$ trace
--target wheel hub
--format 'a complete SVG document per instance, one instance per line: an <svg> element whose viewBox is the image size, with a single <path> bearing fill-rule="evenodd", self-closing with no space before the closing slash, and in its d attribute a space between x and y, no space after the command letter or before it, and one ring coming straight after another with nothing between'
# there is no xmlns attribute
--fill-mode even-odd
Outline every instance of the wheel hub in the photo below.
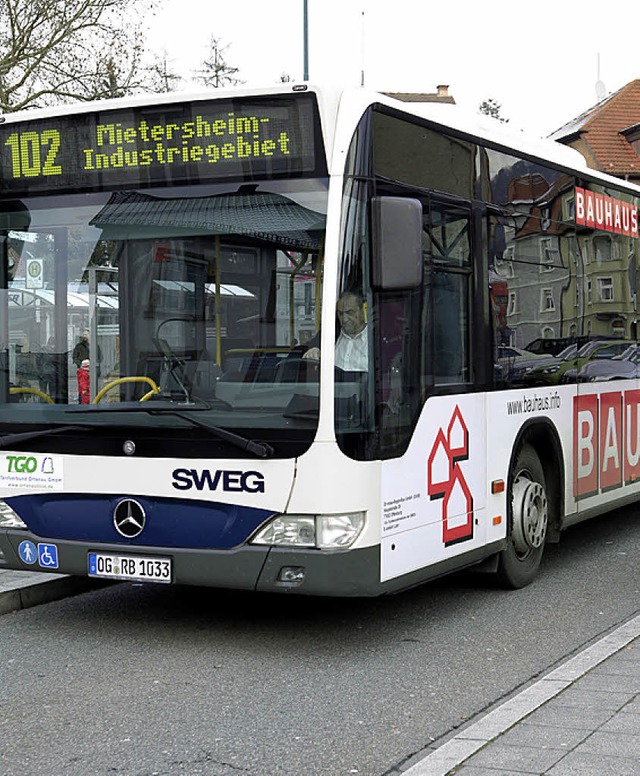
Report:
<svg viewBox="0 0 640 776"><path fill-rule="evenodd" d="M548 501L544 487L539 482L534 482L525 477L521 477L513 484L513 518L512 535L515 548L519 554L524 554L534 549L541 547L545 538L548 520Z"/></svg>

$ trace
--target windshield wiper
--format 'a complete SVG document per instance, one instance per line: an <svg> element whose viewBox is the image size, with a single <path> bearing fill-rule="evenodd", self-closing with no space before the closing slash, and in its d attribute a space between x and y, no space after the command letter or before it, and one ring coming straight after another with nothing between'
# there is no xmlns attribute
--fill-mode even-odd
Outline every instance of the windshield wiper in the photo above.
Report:
<svg viewBox="0 0 640 776"><path fill-rule="evenodd" d="M257 442L217 426L208 424L180 411L167 409L157 411L149 410L149 414L168 414L180 418L189 422L196 426L211 432L221 439L230 443L238 447L242 450L249 452L260 458L268 458L273 456L275 452L272 446L263 442Z"/></svg>
<svg viewBox="0 0 640 776"><path fill-rule="evenodd" d="M151 415L171 415L186 421L197 427L204 429L220 439L233 445L260 458L268 458L273 456L275 452L274 448L267 443L255 441L215 425L209 424L194 417L190 414L169 407L159 408L131 406L112 408L93 406L89 409L69 409L65 411L69 413L86 412L90 413L101 412L141 412ZM189 412L210 409L206 406Z"/></svg>
<svg viewBox="0 0 640 776"><path fill-rule="evenodd" d="M38 431L24 432L9 434L0 437L0 448L5 448L15 443L20 443L41 437L48 436L68 431L85 430L92 430L95 426L87 425L66 425L53 428L42 429Z"/></svg>

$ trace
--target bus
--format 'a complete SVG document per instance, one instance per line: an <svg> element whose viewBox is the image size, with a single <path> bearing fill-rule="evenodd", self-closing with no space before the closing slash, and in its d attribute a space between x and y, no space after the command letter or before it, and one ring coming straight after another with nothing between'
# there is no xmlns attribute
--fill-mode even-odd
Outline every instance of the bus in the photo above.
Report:
<svg viewBox="0 0 640 776"><path fill-rule="evenodd" d="M568 527L640 497L640 385L634 359L627 370L582 370L592 357L625 359L637 340L639 187L588 168L578 151L532 138L452 105L407 103L363 88L341 91L284 83L271 89L230 89L194 95L166 94L7 114L0 126L0 568L105 579L329 596L373 596L396 592L470 566L494 574L506 588L520 588L535 579L544 549ZM335 310L347 292L361 305L364 368L338 364L334 343L345 335ZM541 338L577 343L561 357L532 353L530 365L525 345ZM78 368L90 371L88 402L79 403ZM525 377L530 367L540 376L532 386ZM518 367L500 353L518 352ZM591 348L600 338L617 348Z"/></svg>

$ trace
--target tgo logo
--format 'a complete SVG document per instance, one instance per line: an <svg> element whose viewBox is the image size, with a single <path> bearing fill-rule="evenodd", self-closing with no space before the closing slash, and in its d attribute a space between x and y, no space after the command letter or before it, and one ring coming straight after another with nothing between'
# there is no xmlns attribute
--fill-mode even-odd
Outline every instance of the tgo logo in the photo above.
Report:
<svg viewBox="0 0 640 776"><path fill-rule="evenodd" d="M38 467L38 462L36 458L31 456L23 456L7 455L6 457L8 464L8 472L27 473L32 473L36 471Z"/></svg>
<svg viewBox="0 0 640 776"><path fill-rule="evenodd" d="M427 492L432 500L442 499L443 543L447 546L473 538L473 498L459 463L469 458L469 431L457 405L445 432L440 428L428 459L428 473Z"/></svg>

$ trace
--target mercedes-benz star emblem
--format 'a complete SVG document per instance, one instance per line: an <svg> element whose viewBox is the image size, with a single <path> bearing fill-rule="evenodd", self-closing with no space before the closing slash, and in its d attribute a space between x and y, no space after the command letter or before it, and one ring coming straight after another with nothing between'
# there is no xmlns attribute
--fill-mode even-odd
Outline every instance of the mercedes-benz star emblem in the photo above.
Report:
<svg viewBox="0 0 640 776"><path fill-rule="evenodd" d="M124 499L117 504L114 510L113 517L114 526L121 535L127 538L135 538L144 530L146 517L145 512L141 504L137 501L133 499Z"/></svg>

